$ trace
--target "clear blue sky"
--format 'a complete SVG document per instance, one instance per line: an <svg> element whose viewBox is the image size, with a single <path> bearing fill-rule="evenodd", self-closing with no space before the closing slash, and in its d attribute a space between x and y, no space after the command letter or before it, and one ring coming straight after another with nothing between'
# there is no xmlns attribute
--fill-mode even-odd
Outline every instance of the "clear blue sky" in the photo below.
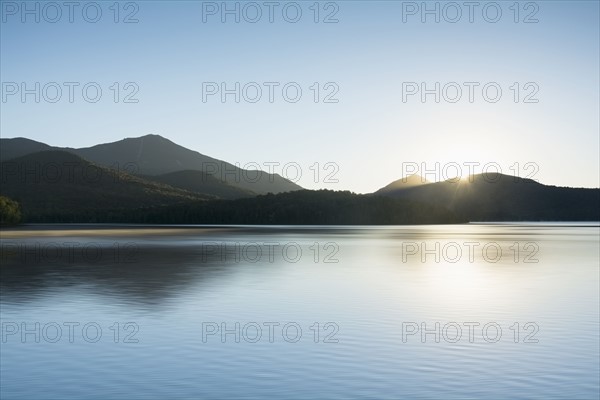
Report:
<svg viewBox="0 0 600 400"><path fill-rule="evenodd" d="M491 2L479 2L470 20L469 9L459 0L461 18L449 2L439 2L440 22L436 24L433 13L421 15L421 2L381 1L319 2L319 23L315 23L314 1L296 1L303 14L295 24L296 5L277 1L271 24L264 1L257 1L263 15L255 24L256 8L239 1L240 23L234 21L235 15L221 15L222 2L160 1L121 2L116 24L114 1L98 2L103 15L94 23L96 9L87 2L79 2L69 23L69 9L62 5L59 19L54 6L28 1L30 10L38 6L40 22L22 10L22 2L2 1L1 48L2 113L1 137L26 137L58 146L80 147L153 133L210 156L234 163L297 163L304 173L299 183L308 188L348 189L357 192L371 192L402 176L404 163L417 163L434 170L434 163L458 163L467 172L466 162L495 163L507 174L515 174L517 161L521 177L531 174L542 183L564 186L599 187L599 1L546 1L530 2L498 1L502 15L498 18ZM224 104L216 94L203 102L203 82L225 82L229 88L255 81L262 86L263 96L256 104L228 95ZM433 93L421 101L420 93L402 98L409 88L405 82L425 83L430 90L440 81L440 103L435 103ZM103 91L98 103L91 103L82 98L82 85L95 81ZM281 89L287 82L297 82L303 95L297 103L285 101ZM22 99L10 82L32 87L40 81L40 103L35 103L33 93ZM491 81L501 88L503 94L495 104L483 98L482 87ZM336 183L324 182L327 161L337 164ZM42 87L51 81L62 86L62 98L53 104L54 86ZM452 81L462 87L462 97L454 104L455 86L442 87ZM137 86L136 103L124 103L122 98ZM265 82L278 82L271 104ZM77 82L71 104L65 82ZM477 82L471 104L465 82ZM325 96L337 88L336 103L324 103ZM314 82L319 82L319 102L314 103ZM321 173L314 183L314 163L319 161ZM119 102L114 103L114 88L115 81L120 89ZM524 103L525 96L533 94L538 103ZM138 23L122 23L131 12ZM514 103L515 81L519 88L519 101ZM248 86L247 98L255 97L255 88ZM442 172L427 176L433 180L445 177ZM322 23L328 15L338 23ZM427 8L434 9L436 2L427 2ZM493 85L488 98L495 97Z"/></svg>

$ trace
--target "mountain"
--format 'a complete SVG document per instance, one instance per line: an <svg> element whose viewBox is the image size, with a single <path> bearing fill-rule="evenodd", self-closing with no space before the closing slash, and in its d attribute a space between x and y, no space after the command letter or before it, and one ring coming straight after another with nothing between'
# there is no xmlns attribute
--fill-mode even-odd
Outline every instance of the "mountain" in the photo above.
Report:
<svg viewBox="0 0 600 400"><path fill-rule="evenodd" d="M384 194L392 193L397 190L418 186L430 183L422 177L418 175L410 175L410 176L402 178L392 182L384 187L378 190L375 194L383 195Z"/></svg>
<svg viewBox="0 0 600 400"><path fill-rule="evenodd" d="M224 161L218 160L188 149L158 135L148 135L138 138L129 138L111 143L97 145L89 148L75 149L69 149L74 153L97 164L109 167L132 165L137 169L136 173L144 175L162 175L178 171L192 170L201 171L227 183L245 190L261 194L286 192L303 189L301 187L276 174L269 174L265 172L244 170Z"/></svg>
<svg viewBox="0 0 600 400"><path fill-rule="evenodd" d="M303 189L301 187L277 174L269 174L265 172L241 169L231 164L202 154L176 144L169 140L158 135L147 135L136 138L129 138L118 141L85 148L67 148L53 147L46 144L23 138L0 139L0 161L5 161L43 150L63 150L74 154L93 163L119 171L147 177L158 176L155 180L160 181L173 179L178 182L189 181L183 186L193 186L195 192L218 196L218 193L229 193L226 198L240 197L253 193L257 194L278 193ZM173 177L165 177L165 175L182 171L200 171L213 176L216 180L206 181L207 187L201 188L202 181L191 182L191 174L185 173L186 179L181 176ZM218 181L223 181L229 185L217 189ZM231 192L231 186L241 189L238 195Z"/></svg>
<svg viewBox="0 0 600 400"><path fill-rule="evenodd" d="M200 171L182 171L154 177L186 188L186 190L96 165L72 153L58 150L49 150L26 155L0 163L0 194L19 203L13 206L21 209L23 222L71 222L90 223L99 222L132 223L265 224L332 224L337 225L386 224L458 223L464 221L443 207L414 201L354 194L349 192L319 191L304 190L275 194L252 196L240 189L228 186L210 176L199 175ZM245 197L234 200L217 199L193 192L195 182L202 179L216 185L218 190L228 188L229 192L220 193L224 197Z"/></svg>
<svg viewBox="0 0 600 400"><path fill-rule="evenodd" d="M110 214L147 207L173 205L191 201L206 200L210 197L150 181L124 173L119 173L114 170L95 165L69 152L52 150L30 154L0 163L0 195L6 196L21 204L24 220L40 222L53 221L67 222L72 221L94 222L103 220Z"/></svg>
<svg viewBox="0 0 600 400"><path fill-rule="evenodd" d="M370 195L358 195L347 192L307 191L278 175L240 169L230 164L185 148L157 135L150 135L81 149L62 149L24 138L0 139L0 194L18 202L25 222L143 222L166 223L313 224L390 224L443 223L473 221L600 221L600 189L569 188L544 185L532 180L499 174L474 175L465 180L430 183L416 175L395 181Z"/></svg>
<svg viewBox="0 0 600 400"><path fill-rule="evenodd" d="M379 189L374 195L428 202L431 204L446 207L458 215L471 221L581 221L585 220L596 221L600 220L600 189L591 189L560 187L544 185L532 180L494 173L471 175L468 179L458 181L452 180L389 190Z"/></svg>
<svg viewBox="0 0 600 400"><path fill-rule="evenodd" d="M203 171L210 163L220 163L221 161L182 147L159 135L147 135L136 138L128 138L114 142L96 145L91 147L67 150L95 163L113 168L118 166L122 168L135 169L135 173L146 175L160 175L172 172L186 170L198 170Z"/></svg>
<svg viewBox="0 0 600 400"><path fill-rule="evenodd" d="M202 194L209 194L222 199L235 199L255 196L256 193L231 185L214 177L214 176L201 171L191 170L178 171L156 176L144 176L145 179L166 184L176 188L183 189L192 192Z"/></svg>
<svg viewBox="0 0 600 400"><path fill-rule="evenodd" d="M44 143L25 138L12 138L8 139L0 138L0 162L19 157L29 154L52 149L52 147Z"/></svg>

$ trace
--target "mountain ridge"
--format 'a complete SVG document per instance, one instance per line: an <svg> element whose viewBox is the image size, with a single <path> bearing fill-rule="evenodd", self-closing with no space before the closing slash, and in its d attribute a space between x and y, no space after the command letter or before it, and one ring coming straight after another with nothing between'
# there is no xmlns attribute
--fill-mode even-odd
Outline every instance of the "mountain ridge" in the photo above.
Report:
<svg viewBox="0 0 600 400"><path fill-rule="evenodd" d="M471 221L548 220L600 220L600 189L590 188L576 188L545 185L534 180L495 173L470 175L467 179L444 181L386 191L382 191L385 187L371 194L373 195L407 199L426 202L433 205L443 205L461 217L465 217Z"/></svg>
<svg viewBox="0 0 600 400"><path fill-rule="evenodd" d="M338 223L346 221L385 223L384 209L394 213L393 221L415 221L400 212L397 205L367 198L378 197L406 200L420 217L419 221L433 221L422 216L423 210L435 210L441 221L600 221L600 189L563 187L543 184L534 180L495 173L476 174L462 179L452 179L440 182L429 182L417 175L401 178L368 195L339 195L323 193L314 196L306 191L297 194L299 186L276 175L244 170L179 145L159 135L152 134L79 149L54 147L26 138L0 139L0 160L2 185L0 194L21 203L27 220L33 223L37 220L101 222L132 218L144 222L144 213L152 210L155 221L183 221L194 214L197 221L243 221L255 223L274 221L327 221ZM101 172L105 179L93 183L86 181L80 171L73 175L73 165L79 165L83 171L93 170ZM47 168L44 182L26 182L27 175L40 174L39 168ZM75 178L72 182L52 181L52 172ZM254 173L260 182L239 179L241 174ZM290 193L290 195L252 200L234 201L264 196ZM345 210L330 206L327 201L343 203ZM370 214L370 218L360 219L351 212ZM236 214L235 220L227 217L227 209ZM219 178L224 171L229 181ZM205 205L202 201L223 201ZM213 218L213 211L220 216ZM213 168L205 168L203 162Z"/></svg>
<svg viewBox="0 0 600 400"><path fill-rule="evenodd" d="M246 192L252 192L257 194L278 193L303 189L302 187L276 174L269 174L263 171L245 170L225 161L207 156L197 151L186 148L175 143L169 139L155 134L150 134L139 137L125 138L114 142L104 143L82 148L57 147L25 138L0 138L0 161L7 161L14 158L44 150L61 150L70 152L96 164L119 170L125 170L131 174L145 176L158 176L180 171L193 170L204 172L232 186L237 187Z"/></svg>
<svg viewBox="0 0 600 400"><path fill-rule="evenodd" d="M378 190L375 193L381 194L390 192L394 190L422 185L426 184L431 183L421 176L416 174L414 174L399 179L394 181Z"/></svg>
<svg viewBox="0 0 600 400"><path fill-rule="evenodd" d="M70 152L59 150L47 150L29 154L0 163L0 194L20 203L26 219L36 219L42 221L55 218L61 219L80 218L84 216L90 221L102 220L103 216L111 213L137 209L143 207L175 205L193 201L205 201L213 198L127 174L94 164Z"/></svg>

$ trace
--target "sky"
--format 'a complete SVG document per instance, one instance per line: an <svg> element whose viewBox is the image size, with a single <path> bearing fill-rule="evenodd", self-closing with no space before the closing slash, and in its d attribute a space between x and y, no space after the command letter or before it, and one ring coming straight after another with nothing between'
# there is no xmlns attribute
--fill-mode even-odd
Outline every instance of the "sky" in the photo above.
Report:
<svg viewBox="0 0 600 400"><path fill-rule="evenodd" d="M177 1L15 2L2 0L0 34L1 138L25 137L57 146L82 147L150 134L159 134L183 146L243 167L275 172L309 189L327 188L365 193L374 191L409 173L419 173L433 182L469 173L497 172L531 178L553 186L600 187L599 1L473 2L335 1L288 1L227 2Z"/></svg>

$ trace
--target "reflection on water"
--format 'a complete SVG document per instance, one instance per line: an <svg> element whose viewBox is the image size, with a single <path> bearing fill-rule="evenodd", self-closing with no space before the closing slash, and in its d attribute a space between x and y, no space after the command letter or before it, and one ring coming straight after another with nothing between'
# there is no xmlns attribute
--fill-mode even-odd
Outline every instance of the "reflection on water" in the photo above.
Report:
<svg viewBox="0 0 600 400"><path fill-rule="evenodd" d="M524 398L598 398L599 391L599 229L597 225L544 224L387 227L170 227L92 226L28 227L1 232L0 304L2 325L0 398L83 398L244 397L397 398L401 396L423 398L507 397Z"/></svg>

